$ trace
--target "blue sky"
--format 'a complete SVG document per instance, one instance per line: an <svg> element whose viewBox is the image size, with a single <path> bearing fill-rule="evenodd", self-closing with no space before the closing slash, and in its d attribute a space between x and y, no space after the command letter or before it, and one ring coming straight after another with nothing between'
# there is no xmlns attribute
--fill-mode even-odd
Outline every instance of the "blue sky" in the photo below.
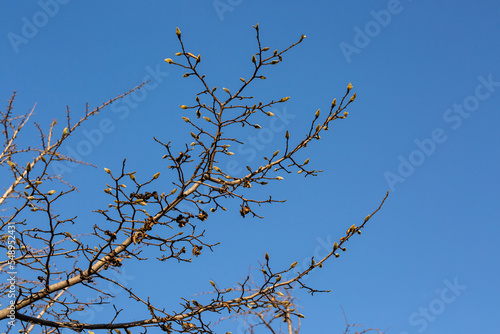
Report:
<svg viewBox="0 0 500 334"><path fill-rule="evenodd" d="M27 2L4 1L0 24L0 96L3 109L13 89L18 92L16 107L21 113L36 104L36 121L46 128L53 118L59 119L62 132L67 104L78 119L87 100L93 107L151 78L151 88L138 98L124 101L87 122L63 149L63 153L73 153L98 167L69 167L63 175L80 189L66 210L79 213L80 226L71 227L80 232L102 219L90 210L106 207L109 200L102 191L108 178L102 167L117 168L126 157L129 167L145 177L161 171L162 191L171 191L172 181L161 158L164 153L151 137L155 135L179 148L189 139L189 130L177 106L192 103L200 85L163 61L179 50L174 28L180 27L187 49L202 56L202 68L212 86L234 87L252 71L250 57L256 47L253 25L259 22L263 45L280 50L307 34L307 38L278 65L264 70L268 80L253 87L252 93L263 100L290 96L288 103L278 105L273 112L282 116L277 126L261 120L271 137L261 137L255 145L243 137L246 146L234 156L235 166L258 166L263 163L248 152L251 147L263 156L283 147L284 124L293 138L304 135L317 108L327 110L333 97L341 97L351 81L358 96L347 119L335 124L301 156L310 159L312 168L325 170L316 178L286 175L285 180L255 191L257 195L271 194L288 202L261 208L264 220L239 217L237 203L227 204L230 212L213 215L206 221L207 241L222 241L213 253L206 253L190 265L135 263L125 269L132 286L173 310L181 297L210 290L209 279L230 287L269 253L277 268L321 253L353 223L358 224L377 207L387 190L392 190L389 199L361 236L351 242L347 251L307 279L313 286L334 292L311 297L299 292L305 316L302 333L332 333L344 330L341 304L351 321L401 334L495 332L500 326L499 252L497 247L499 235L500 161L499 155L500 55L500 4L495 1L358 1L276 2L242 0L157 2L44 0ZM220 329L238 333L238 322L221 325ZM36 140L35 132L25 133L24 141ZM101 312L93 321L107 319Z"/></svg>

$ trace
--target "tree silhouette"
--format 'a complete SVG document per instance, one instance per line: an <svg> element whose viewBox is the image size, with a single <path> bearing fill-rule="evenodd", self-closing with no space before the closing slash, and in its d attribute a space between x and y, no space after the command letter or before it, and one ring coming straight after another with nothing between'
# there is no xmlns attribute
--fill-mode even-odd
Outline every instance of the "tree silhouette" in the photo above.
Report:
<svg viewBox="0 0 500 334"><path fill-rule="evenodd" d="M141 88L144 83L92 110L87 105L84 116L73 122L73 113L67 110L66 125L62 133L56 130L56 121L51 122L48 132L35 122L41 141L37 146L21 146L21 131L28 125L35 108L24 114L14 113L15 92L11 97L2 118L4 145L0 158L0 164L13 179L0 198L2 208L1 227L4 234L0 246L7 250L8 259L1 261L3 307L0 317L9 321L5 332L14 331L14 319L20 324L24 332L29 333L38 325L43 333L59 332L66 328L76 331L111 330L158 327L169 333L214 333L212 317L254 316L261 320L246 329L252 334L257 326L263 326L273 334L281 331L278 321L284 324L287 333L299 333L301 315L292 294L295 287L312 293L323 292L305 284L303 278L331 258L339 257L339 252L345 251L348 240L361 232L364 226L381 207L387 195L377 209L357 224L348 227L345 235L332 245L329 253L321 259L312 258L308 267L298 270L295 262L286 268L272 268L267 252L257 279L255 274L230 287L222 287L210 280L213 290L197 299L183 298L176 311L165 311L173 305L157 305L150 302L149 297L136 294L134 288L121 284L111 273L135 261L173 261L190 262L218 244L204 242L204 231L200 231L199 223L208 219L214 211L225 210L225 202L235 201L239 204L241 217L260 217L257 210L260 205L281 202L270 197L262 199L252 197L252 187L283 180L282 176L292 172L315 177L321 171L308 168L309 159L301 162L296 159L296 153L304 149L335 121L344 120L348 115L346 109L356 98L350 83L340 100L334 99L326 112L316 111L304 138L293 138L287 130L283 140L284 148L263 159L266 163L256 168L248 167L243 175L232 175L217 164L232 155L231 146L241 144L237 137L224 137L230 128L250 126L257 132L261 127L255 122L262 117L273 117L270 107L288 101L288 96L262 102L244 94L248 85L265 78L261 73L262 67L278 65L288 51L302 42L305 35L285 49L272 51L261 44L259 25L255 25L258 51L250 57L254 72L247 78L240 78L242 84L234 90L210 86L206 77L200 72L201 56L188 51L178 27L176 31L181 51L165 61L186 71L183 77L195 78L203 87L191 105L179 105L184 113L183 120L191 126L192 143L186 144L181 152L175 154L170 143L153 138L164 150L170 174L174 179L175 188L161 191L155 185L160 172L148 178L128 168L125 159L119 170L104 169L110 176L104 192L111 198L107 209L96 209L103 219L83 235L71 235L64 227L77 221L76 213L69 216L58 211L57 202L77 190L59 175L49 173L49 166L60 161L82 164L87 163L60 153L60 148L82 124L113 102ZM80 320L82 312L94 305L103 305L115 297L99 285L108 282L127 293L130 303L119 307L147 310L149 316L142 319L124 319L116 305L109 305L107 323L85 323ZM92 300L83 298L90 291L98 291L98 297ZM187 210L180 203L187 203L191 209Z"/></svg>

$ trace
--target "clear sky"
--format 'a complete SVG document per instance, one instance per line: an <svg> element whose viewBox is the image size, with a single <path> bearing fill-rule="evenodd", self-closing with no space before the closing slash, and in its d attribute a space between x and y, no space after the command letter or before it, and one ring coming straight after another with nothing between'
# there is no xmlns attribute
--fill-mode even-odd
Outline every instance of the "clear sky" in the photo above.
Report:
<svg viewBox="0 0 500 334"><path fill-rule="evenodd" d="M87 100L93 107L151 78L152 88L138 98L124 101L89 121L63 148L63 153L75 154L98 167L69 167L63 175L80 189L66 210L78 213L80 224L73 231L82 232L94 223L103 224L100 217L90 210L106 207L109 199L102 191L108 179L103 167L117 169L126 156L130 168L147 177L161 170L162 191L170 191L172 181L160 157L165 153L153 142L152 135L181 147L190 130L180 117L179 105L193 103L199 84L162 60L180 50L174 30L179 26L188 49L202 56L202 68L212 86L235 87L252 69L250 58L256 47L253 25L259 22L263 44L279 50L306 34L306 40L286 56L282 64L266 69L267 82L255 86L251 92L265 100L291 96L289 101L274 108L282 123L272 124L265 118L262 125L271 136L254 140L242 138L245 144L234 157L237 166L263 164L250 153L269 154L282 147L285 125L292 137L304 135L316 109L327 109L333 97L341 97L351 81L358 96L347 119L338 122L300 157L310 158L312 168L325 170L316 179L286 174L284 179L255 192L289 200L285 203L261 208L264 219L240 218L234 202L229 213L213 215L206 221L207 241L222 242L213 253L205 253L189 265L145 263L126 266L127 282L169 309L175 309L180 297L210 290L209 278L224 286L232 286L268 253L277 267L321 255L352 223L360 224L378 205L388 189L392 191L387 203L361 235L350 242L348 251L311 276L307 282L320 289L333 289L332 293L310 296L299 292L305 316L302 333L339 333L345 328L341 304L351 321L399 333L494 333L500 328L499 250L500 140L500 4L496 1L426 1L422 0L356 1L271 1L227 0L205 1L3 1L1 5L0 38L0 96L3 109L13 89L18 92L16 107L21 113L37 103L35 120L45 128L54 117L64 121L67 104L78 119ZM227 322L220 329L239 333L239 323ZM107 314L85 315L82 320L105 321ZM25 141L36 139L36 133L25 133ZM131 309L125 313L139 317ZM2 184L9 182L2 174Z"/></svg>

